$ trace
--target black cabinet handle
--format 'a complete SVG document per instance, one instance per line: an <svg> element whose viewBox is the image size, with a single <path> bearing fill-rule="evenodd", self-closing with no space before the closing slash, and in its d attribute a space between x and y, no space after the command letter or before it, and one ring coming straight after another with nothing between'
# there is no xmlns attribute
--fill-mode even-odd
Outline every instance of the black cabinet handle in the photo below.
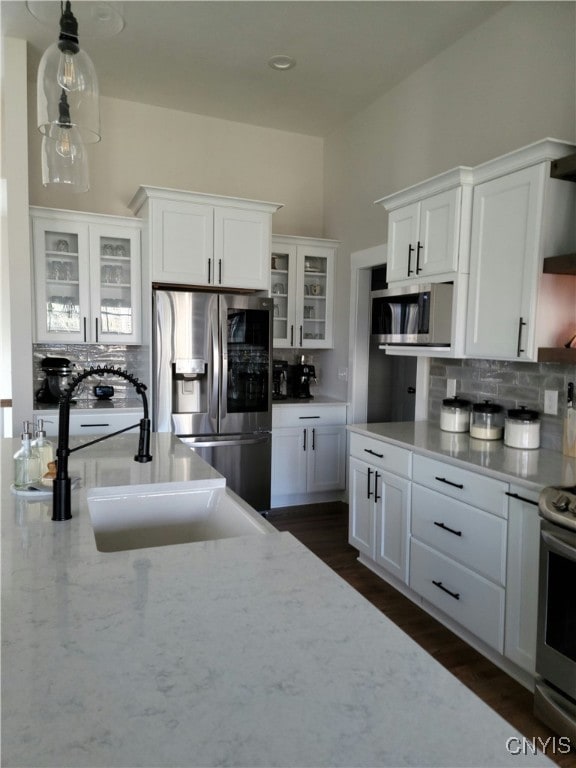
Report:
<svg viewBox="0 0 576 768"><path fill-rule="evenodd" d="M423 245L418 240L417 247L416 268L416 274L418 274L423 270L420 266L420 253L423 248Z"/></svg>
<svg viewBox="0 0 576 768"><path fill-rule="evenodd" d="M527 325L521 316L519 319L518 331L517 348L517 356L519 357L521 353L525 351L521 346L522 338L522 328Z"/></svg>
<svg viewBox="0 0 576 768"><path fill-rule="evenodd" d="M222 284L222 259L219 259L219 278L218 280L219 284Z"/></svg>
<svg viewBox="0 0 576 768"><path fill-rule="evenodd" d="M375 484L374 497L375 501L377 501L382 497L378 495L378 478L382 476L376 471L375 474Z"/></svg>
<svg viewBox="0 0 576 768"><path fill-rule="evenodd" d="M516 493L509 492L505 492L505 495L510 496L508 497L514 498L523 502L531 504L535 506L539 506L537 502L522 496Z"/></svg>
<svg viewBox="0 0 576 768"><path fill-rule="evenodd" d="M369 467L368 469L367 476L367 497L369 500L372 494L371 489L371 483L370 483L372 471Z"/></svg>
<svg viewBox="0 0 576 768"><path fill-rule="evenodd" d="M434 521L433 524L438 527L457 536L462 536L462 532L457 530L453 529L441 522Z"/></svg>
<svg viewBox="0 0 576 768"><path fill-rule="evenodd" d="M95 318L95 340L97 344L99 341L98 319L99 318Z"/></svg>
<svg viewBox="0 0 576 768"><path fill-rule="evenodd" d="M84 342L88 341L87 340L87 319L85 315L83 318L83 330Z"/></svg>
<svg viewBox="0 0 576 768"><path fill-rule="evenodd" d="M380 458L384 458L384 454L382 454L378 453L371 449L364 449L364 451L376 457Z"/></svg>
<svg viewBox="0 0 576 768"><path fill-rule="evenodd" d="M408 250L408 264L407 275L409 276L414 272L411 268L411 256L414 250L414 247L410 244L409 243Z"/></svg>
<svg viewBox="0 0 576 768"><path fill-rule="evenodd" d="M294 341L294 327L295 326L291 325L290 338L290 346L293 347Z"/></svg>
<svg viewBox="0 0 576 768"><path fill-rule="evenodd" d="M455 599L458 600L460 599L460 595L459 593L455 593L449 590L445 587L443 586L442 582L438 581L432 580L432 583L437 587Z"/></svg>
<svg viewBox="0 0 576 768"><path fill-rule="evenodd" d="M307 449L307 431L305 428L303 431L303 450L306 451Z"/></svg>
<svg viewBox="0 0 576 768"><path fill-rule="evenodd" d="M312 449L314 452L315 448L315 430L313 427L312 432Z"/></svg>
<svg viewBox="0 0 576 768"><path fill-rule="evenodd" d="M303 327L304 326L300 325L300 342L299 346L302 347L303 339Z"/></svg>
<svg viewBox="0 0 576 768"><path fill-rule="evenodd" d="M208 262L208 283L212 282L211 281L211 260L209 257Z"/></svg>
<svg viewBox="0 0 576 768"><path fill-rule="evenodd" d="M299 417L299 420L315 419L319 419L321 417L318 415L312 415L314 416L309 416Z"/></svg>
<svg viewBox="0 0 576 768"><path fill-rule="evenodd" d="M435 479L440 482L442 482L451 486L455 487L459 489L463 489L465 485L461 484L455 483L446 479L446 478L436 476Z"/></svg>

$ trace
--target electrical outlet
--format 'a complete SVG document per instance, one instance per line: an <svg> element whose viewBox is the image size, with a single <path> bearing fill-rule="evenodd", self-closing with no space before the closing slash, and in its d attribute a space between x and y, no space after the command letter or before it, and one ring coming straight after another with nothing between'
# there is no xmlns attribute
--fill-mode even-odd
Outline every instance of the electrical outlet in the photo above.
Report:
<svg viewBox="0 0 576 768"><path fill-rule="evenodd" d="M447 379L447 384L446 393L447 397L452 397L456 396L456 392L457 380L455 379Z"/></svg>
<svg viewBox="0 0 576 768"><path fill-rule="evenodd" d="M558 390L545 390L544 397L544 413L550 415L558 415Z"/></svg>

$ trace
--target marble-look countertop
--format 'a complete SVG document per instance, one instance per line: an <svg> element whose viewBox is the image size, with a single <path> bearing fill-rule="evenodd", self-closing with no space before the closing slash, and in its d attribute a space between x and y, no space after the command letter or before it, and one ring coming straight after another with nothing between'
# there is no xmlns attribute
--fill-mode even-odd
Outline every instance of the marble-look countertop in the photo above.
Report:
<svg viewBox="0 0 576 768"><path fill-rule="evenodd" d="M349 431L384 440L419 453L470 469L481 469L483 474L518 484L535 491L549 485L576 485L576 459L566 457L560 452L544 449L522 450L508 447L500 440L487 441L471 438L469 433L454 433L442 431L437 425L426 421L366 423L348 425Z"/></svg>
<svg viewBox="0 0 576 768"><path fill-rule="evenodd" d="M276 408L284 406L305 405L342 405L347 406L348 402L322 395L316 394L311 398L288 398L284 400L273 400L273 408Z"/></svg>
<svg viewBox="0 0 576 768"><path fill-rule="evenodd" d="M259 534L232 539L110 553L96 550L86 502L87 487L210 479L220 476L171 435L152 435L152 464L134 463L135 435L122 435L71 455L70 471L83 477L83 487L73 492L72 521L52 523L50 501L11 495L12 455L19 441L2 440L2 765L9 767L108 768L222 766L459 766L553 765L544 755L518 754L521 736L373 606L288 533Z"/></svg>

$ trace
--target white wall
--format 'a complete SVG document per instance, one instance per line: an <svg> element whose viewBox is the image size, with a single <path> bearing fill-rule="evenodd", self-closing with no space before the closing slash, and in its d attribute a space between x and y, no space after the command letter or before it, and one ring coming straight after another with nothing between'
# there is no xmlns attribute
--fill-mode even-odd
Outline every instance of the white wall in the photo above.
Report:
<svg viewBox="0 0 576 768"><path fill-rule="evenodd" d="M337 349L334 355L320 354L323 380L335 396L346 397L346 384L337 378L338 368L347 366L350 253L387 241L387 215L383 208L372 204L376 199L458 165L474 165L548 136L576 142L576 4L572 2L513 2L469 33L329 136L325 148L325 236L341 240L337 275L336 330Z"/></svg>
<svg viewBox="0 0 576 768"><path fill-rule="evenodd" d="M315 236L323 236L323 140L315 137L264 128L137 103L101 97L102 142L88 147L91 189L82 195L45 189L41 184L40 135L36 127L35 86L29 92L30 204L121 215L132 215L127 206L139 185L143 184L256 199L285 204L274 217L273 226L276 233Z"/></svg>

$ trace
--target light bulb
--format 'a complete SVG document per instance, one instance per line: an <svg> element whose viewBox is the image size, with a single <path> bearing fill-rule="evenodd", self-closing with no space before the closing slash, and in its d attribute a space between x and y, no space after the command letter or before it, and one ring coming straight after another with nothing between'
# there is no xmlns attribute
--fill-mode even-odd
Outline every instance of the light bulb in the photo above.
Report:
<svg viewBox="0 0 576 768"><path fill-rule="evenodd" d="M63 185L72 191L79 192L86 192L89 187L87 157L78 130L73 126L64 126L56 124L51 127L49 134L44 136L42 142L42 178L44 186L54 184Z"/></svg>
<svg viewBox="0 0 576 768"><path fill-rule="evenodd" d="M70 127L59 127L55 132L54 139L56 143L56 151L62 158L73 158L76 153L76 145L71 140L70 131Z"/></svg>
<svg viewBox="0 0 576 768"><path fill-rule="evenodd" d="M84 90L84 80L76 65L76 54L68 51L61 52L57 75L57 82L63 88L68 91Z"/></svg>

